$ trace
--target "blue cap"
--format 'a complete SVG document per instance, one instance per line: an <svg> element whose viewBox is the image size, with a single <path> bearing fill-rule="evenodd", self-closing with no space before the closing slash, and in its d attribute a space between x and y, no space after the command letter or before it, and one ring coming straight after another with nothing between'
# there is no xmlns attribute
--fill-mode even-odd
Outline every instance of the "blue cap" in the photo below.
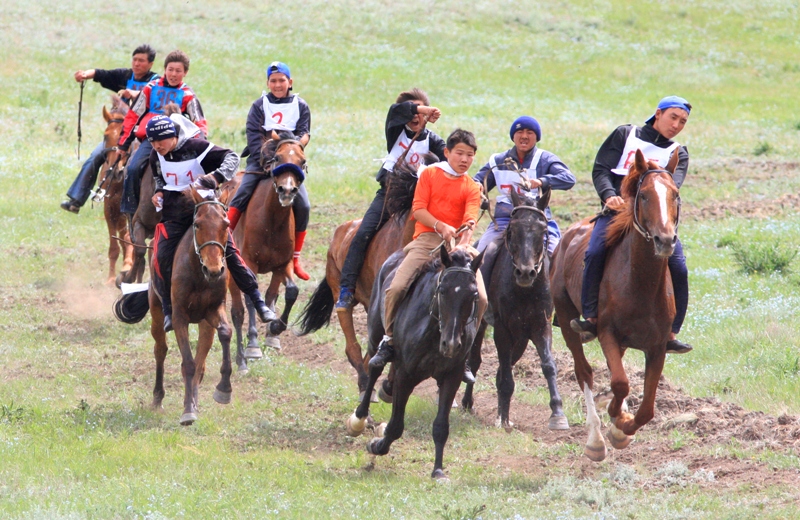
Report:
<svg viewBox="0 0 800 520"><path fill-rule="evenodd" d="M541 127L537 120L529 116L520 116L512 124L510 130L510 137L512 141L516 132L523 129L526 129L534 131L537 137L537 142L541 140Z"/></svg>
<svg viewBox="0 0 800 520"><path fill-rule="evenodd" d="M281 73L285 75L289 79L291 79L290 68L284 63L279 61L275 61L270 64L267 68L266 73L268 79L272 73Z"/></svg>
<svg viewBox="0 0 800 520"><path fill-rule="evenodd" d="M147 122L146 129L146 135L149 141L159 141L178 136L177 130L172 120L168 117L164 115L156 115Z"/></svg>
<svg viewBox="0 0 800 520"><path fill-rule="evenodd" d="M688 113L690 113L692 106L686 99L678 96L667 96L660 100L657 107L657 110L661 110L662 112L670 108L679 108L684 110ZM654 122L655 118L655 112L645 123L651 124Z"/></svg>

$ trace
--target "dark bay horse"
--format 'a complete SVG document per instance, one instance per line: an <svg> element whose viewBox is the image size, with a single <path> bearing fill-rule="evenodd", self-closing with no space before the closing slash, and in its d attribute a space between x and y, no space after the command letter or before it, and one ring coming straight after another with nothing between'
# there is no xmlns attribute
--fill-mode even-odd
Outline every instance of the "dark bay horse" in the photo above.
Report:
<svg viewBox="0 0 800 520"><path fill-rule="evenodd" d="M680 205L679 192L672 178L678 157L678 153L673 154L666 169L660 169L657 164L645 160L641 151L637 151L635 160L620 189L627 205L614 218L607 230L606 240L608 249L604 273L600 288L597 328L599 341L611 373L611 388L614 396L607 407L611 422L608 437L613 447L619 449L626 448L635 432L653 418L656 392L665 361L666 345L675 313L675 304L667 262L676 245ZM584 452L590 460L599 461L606 457L606 446L600 431L601 425L594 400L592 369L585 356L580 338L567 324L579 315L584 253L588 245L592 224L586 219L569 227L555 252L550 272L552 293L556 312L563 336L573 356L576 378L584 393L587 410L588 439ZM645 353L644 396L635 416L628 413L625 399L629 392L629 382L621 359L629 347Z"/></svg>
<svg viewBox="0 0 800 520"><path fill-rule="evenodd" d="M355 294L355 302L368 310L374 281L383 264L390 255L410 242L413 236L415 220L409 215L417 180L415 167L404 161L396 164L394 170L389 175L386 210L391 218L375 235L367 248L364 265L359 273ZM336 228L327 253L326 275L315 290L298 319L300 326L299 335L304 335L317 331L328 324L334 308L336 294L340 292L340 275L351 243L362 221L358 219L346 222ZM353 317L353 307L337 312L339 324L344 334L346 343L345 352L349 362L357 372L359 390L362 395L367 385L369 354L363 353L356 335ZM438 159L432 154L425 154L422 158L422 164L431 164Z"/></svg>
<svg viewBox="0 0 800 520"><path fill-rule="evenodd" d="M435 459L432 478L445 479L442 462L444 447L449 435L449 416L453 400L462 380L465 364L475 337L477 326L475 319L478 296L476 273L483 259L482 253L473 260L466 251L457 250L450 254L441 246L440 251L441 262L432 263L428 271L420 275L398 307L394 330L394 342L395 356L392 363L394 373L392 397L392 414L388 425L379 427L377 431L383 430L383 436L374 438L367 443L367 451L374 455L387 455L392 443L403 435L406 404L414 388L421 382L432 377L437 381L439 388L438 412L433 424L433 435L435 446ZM370 353L374 353L384 333L382 312L385 290L404 255L399 252L390 257L380 270L372 291L368 323ZM347 420L348 435L357 436L364 431L369 413L370 397L375 384L383 369L370 369L366 390L357 409Z"/></svg>
<svg viewBox="0 0 800 520"><path fill-rule="evenodd" d="M552 430L569 429L557 387L557 368L552 355L552 328L550 323L553 307L549 288L547 242L547 219L545 211L549 203L551 190L547 188L538 200L532 195L511 190L510 195L514 208L502 240L492 254L487 251L481 271L486 284L489 307L479 328L470 354L470 367L476 374L481 364L481 347L488 323L494 327L494 340L497 350L499 365L496 376L498 403L498 426L510 431L514 425L509 419L510 402L515 388L512 370L524 353L530 340L535 346L541 361L542 371L549 388L551 415L548 426ZM471 411L473 404L473 384L467 384L462 403L463 408Z"/></svg>
<svg viewBox="0 0 800 520"><path fill-rule="evenodd" d="M104 134L104 148L107 150L104 163L101 169L102 175L98 185L98 190L94 193L93 200L102 200L104 205L104 215L109 235L109 244L108 255L109 265L108 276L106 284L111 285L117 281L116 266L121 251L124 251L123 258L122 273L129 272L133 263L133 248L130 244L130 237L127 220L120 210L123 180L121 158L117 145L125 116L129 110L128 105L117 96L112 95L112 107L110 111L103 107L103 117L108 124Z"/></svg>
<svg viewBox="0 0 800 520"><path fill-rule="evenodd" d="M278 335L286 329L291 310L297 298L299 291L294 281L291 263L294 249L295 225L292 205L305 178L306 161L303 146L293 138L282 138L273 133L273 139L265 141L263 156L273 155L273 159L266 166L264 181L258 184L246 209L242 214L234 233L234 239L246 264L256 274L272 273L270 284L265 295L265 302L274 312L280 285L285 285L284 308L279 320L272 321L268 327L268 340L276 341ZM244 319L244 307L241 293L234 283L229 285L232 298L232 318L236 332L237 350L236 360L239 371L247 371L246 359L257 359L263 356L257 341L258 333L254 305L247 298L248 322L248 349L243 349L242 330Z"/></svg>
<svg viewBox="0 0 800 520"><path fill-rule="evenodd" d="M184 411L180 419L181 425L190 425L197 420L199 386L204 376L206 359L213 342L215 329L222 347L221 379L213 395L214 400L222 405L230 403L232 390L230 380L232 369L230 351L231 331L225 312L228 276L225 266L225 245L227 241L228 225L225 206L212 197L206 199L193 186L186 191L186 204L195 206L193 226L185 233L175 253L172 278L173 326L182 357L181 370L185 385ZM155 341L156 376L152 406L160 410L165 393L163 385L164 363L168 348L162 324L164 319L160 298L151 285L149 290L127 295L116 302L114 309L115 315L122 321L134 323L142 319L149 309L151 313L151 334ZM199 331L196 354L193 358L188 329L189 323L199 323Z"/></svg>

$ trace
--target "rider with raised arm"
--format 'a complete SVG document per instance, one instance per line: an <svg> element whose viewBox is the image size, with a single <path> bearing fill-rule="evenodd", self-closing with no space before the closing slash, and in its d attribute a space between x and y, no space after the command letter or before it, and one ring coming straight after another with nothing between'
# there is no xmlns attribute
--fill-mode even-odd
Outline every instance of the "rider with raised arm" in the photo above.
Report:
<svg viewBox="0 0 800 520"><path fill-rule="evenodd" d="M231 230L235 229L242 214L245 210L259 181L263 179L264 167L273 157L263 157L261 153L264 141L270 139L273 131L291 132L304 148L310 140L311 113L308 104L299 95L291 93L293 82L289 68L286 64L277 61L270 64L266 70L269 93L265 92L252 105L247 118L246 129L248 158L246 168L239 187L230 204L228 215ZM300 256L305 240L310 211L310 204L305 184L301 184L293 205L295 220L295 248L293 256L293 268L296 275L304 281L310 278L300 264Z"/></svg>
<svg viewBox="0 0 800 520"><path fill-rule="evenodd" d="M190 61L184 51L174 50L166 56L164 64L165 69L164 77L150 83L144 87L126 116L120 136L119 147L123 152L127 152L136 137L141 140L141 145L127 163L127 172L124 182L121 212L132 215L137 211L140 182L153 147L146 138L145 132L148 121L155 116L164 114L165 106L171 103L178 105L182 114L200 128L204 136L208 136L208 127L199 101L190 87L182 81L188 72Z"/></svg>
<svg viewBox="0 0 800 520"><path fill-rule="evenodd" d="M575 177L566 165L554 154L537 147L542 137L541 127L537 120L528 116L521 116L512 123L510 130L510 137L515 146L505 152L493 154L488 161L473 178L483 189L484 183L488 192L497 185L499 193L494 213L494 223L489 225L478 242L477 249L483 251L501 237L509 222L513 208L509 195L511 188L522 193L521 183L523 174L528 180L529 188L533 190L540 188L547 189L570 190L576 182ZM561 237L561 233L548 207L545 211L547 218L548 235L547 240L548 254L552 254ZM487 250L484 262L491 256Z"/></svg>
<svg viewBox="0 0 800 520"><path fill-rule="evenodd" d="M146 127L146 135L153 148L149 160L155 183L155 193L152 198L153 205L162 211L162 221L157 225L153 245L155 259L152 276L154 287L161 297L164 316L164 330L168 332L172 329L171 282L174 254L186 231L192 226L193 214L182 201L183 197L182 191L192 184L212 190L233 176L238 168L239 158L233 151L221 148L201 139L187 137L182 126L176 126L168 116L156 115L149 120ZM227 266L235 283L253 302L261 320L266 322L277 318L265 303L260 294L256 277L243 261L229 231L225 254Z"/></svg>
<svg viewBox="0 0 800 520"><path fill-rule="evenodd" d="M597 310L600 285L603 273L606 255L605 237L607 228L617 210L631 201L625 201L620 195L621 185L637 150L641 149L646 159L656 162L662 168L666 166L673 152L678 152L679 161L672 178L679 189L688 173L689 155L687 148L672 140L683 130L693 106L683 98L676 96L667 96L660 101L653 116L648 119L643 127L628 124L619 127L609 135L598 151L592 175L594 185L604 207L603 211L596 218L584 259L584 271L581 297L583 320L573 319L569 326L586 342L596 337ZM673 254L668 260L675 300L676 312L667 346L667 353L686 353L693 349L690 345L677 339L688 307L688 269L680 240L678 240Z"/></svg>
<svg viewBox="0 0 800 520"><path fill-rule="evenodd" d="M119 94L121 98L130 104L147 83L160 77L151 70L156 54L155 49L144 43L133 50L131 68L122 68L109 70L101 69L77 70L74 75L75 80L80 83L89 79L100 84L104 88ZM102 166L106 155L105 145L102 140L84 163L78 175L67 192L68 200L61 203L61 208L77 214L89 197L90 191L96 182L99 170Z"/></svg>
<svg viewBox="0 0 800 520"><path fill-rule="evenodd" d="M430 151L442 161L446 160L444 153L445 143L443 139L425 127L427 122L435 123L441 115L440 109L430 106L427 94L420 89L414 88L400 93L395 102L389 109L385 124L386 145L388 154L384 159L376 178L380 186L361 223L350 245L341 271L340 282L341 290L335 309L345 311L353 305L358 277L366 257L366 251L373 237L391 216L384 210L387 176L406 149L411 148L406 155L405 161L414 166L419 165L422 156ZM416 141L411 141L419 131Z"/></svg>

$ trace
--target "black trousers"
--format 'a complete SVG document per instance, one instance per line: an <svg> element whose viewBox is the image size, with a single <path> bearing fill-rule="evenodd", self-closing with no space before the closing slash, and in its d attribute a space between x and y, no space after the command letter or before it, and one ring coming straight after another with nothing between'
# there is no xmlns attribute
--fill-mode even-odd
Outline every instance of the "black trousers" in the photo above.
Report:
<svg viewBox="0 0 800 520"><path fill-rule="evenodd" d="M388 212L384 211L384 203L386 195L386 187L382 182L360 225L351 243L341 272L340 287L355 290L360 271L363 266L368 246L375 235L390 218Z"/></svg>

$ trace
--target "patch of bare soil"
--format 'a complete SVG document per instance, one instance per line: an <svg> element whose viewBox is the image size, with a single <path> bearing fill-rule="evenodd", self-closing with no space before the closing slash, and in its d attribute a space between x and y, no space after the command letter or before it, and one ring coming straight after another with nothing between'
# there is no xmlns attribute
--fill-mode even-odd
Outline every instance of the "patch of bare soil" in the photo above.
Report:
<svg viewBox="0 0 800 520"><path fill-rule="evenodd" d="M655 418L641 429L629 447L618 451L608 446L607 462L647 468L654 478L639 483L643 486L663 485L664 476L657 477L659 470L670 465L682 465L695 474L709 476L699 483L704 487L735 488L742 486L765 487L775 485L790 485L796 482L800 471L779 469L759 460L759 455L771 452L796 456L800 437L800 417L786 415L774 417L713 398L692 398L662 377L658 389ZM540 442L555 449L560 445L574 445L557 461L522 455L518 457L501 456L484 462L524 474L542 473L549 464L576 468L582 476L598 477L609 470L608 465L593 463L582 455L587 433L583 424L571 424L568 431L550 431L547 427L550 411L546 406L531 406L512 398L511 417L516 430L531 435ZM355 372L343 358L338 360L331 345L313 345L305 338L298 338L288 334L281 337L283 355L312 367L327 367L353 375L353 391L356 391ZM491 391L476 391L474 413L487 428L494 428L497 417L497 399L493 381L498 365L496 352L492 340L486 340L482 350L483 363L477 376L490 384ZM583 403L583 395L576 383L570 353L558 351L553 353L559 370L558 387L564 401ZM531 346L513 371L517 385L547 388L535 349ZM643 389L644 371L628 373L632 391L627 402L633 414L638 407ZM600 398L610 394L609 373L604 365L595 367L595 393ZM435 399L436 382L429 380L419 386L414 393ZM366 315L360 308L354 313L357 331L366 332ZM334 317L330 326L339 327ZM733 453L743 454L739 459Z"/></svg>

